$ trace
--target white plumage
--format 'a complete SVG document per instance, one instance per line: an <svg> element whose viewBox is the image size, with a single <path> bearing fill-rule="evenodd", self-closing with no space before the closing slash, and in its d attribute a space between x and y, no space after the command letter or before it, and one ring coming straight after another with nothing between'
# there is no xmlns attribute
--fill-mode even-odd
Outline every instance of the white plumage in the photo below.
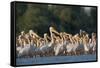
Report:
<svg viewBox="0 0 100 68"><path fill-rule="evenodd" d="M31 30L30 29L29 33L25 34L23 30L21 33L21 35L19 35L17 40L18 44L17 42L16 45L17 57L26 57L41 56L49 56L51 55L56 56L64 54L66 55L67 54L71 54L73 52L75 56L78 53L76 52L81 50L85 52L89 52L91 49L93 52L96 51L96 39L94 33L92 36L94 37L90 38L88 37L88 33L87 35L85 31L84 33L81 29L80 33L80 37L79 34L74 35L74 36L65 32L61 32L61 33L58 32L52 27L49 28L50 34L50 38L49 41L47 37L48 37L47 33L44 34L44 38L41 37L36 34L36 33ZM88 40L89 38L89 42Z"/></svg>

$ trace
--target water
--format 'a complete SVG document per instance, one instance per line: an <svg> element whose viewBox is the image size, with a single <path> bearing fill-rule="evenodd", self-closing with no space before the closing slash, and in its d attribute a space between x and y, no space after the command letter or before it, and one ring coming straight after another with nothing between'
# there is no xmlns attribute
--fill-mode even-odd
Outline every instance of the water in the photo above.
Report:
<svg viewBox="0 0 100 68"><path fill-rule="evenodd" d="M43 64L54 63L58 63L71 62L75 62L88 61L95 61L96 59L96 55L81 55L79 56L59 56L45 57L40 57L26 58L17 58L16 61L16 65L26 65L39 64Z"/></svg>

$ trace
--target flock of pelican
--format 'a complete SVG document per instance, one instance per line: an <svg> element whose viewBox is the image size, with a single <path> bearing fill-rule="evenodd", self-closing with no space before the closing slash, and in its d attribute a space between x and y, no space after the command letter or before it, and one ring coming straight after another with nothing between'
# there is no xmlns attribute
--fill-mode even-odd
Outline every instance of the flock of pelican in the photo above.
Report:
<svg viewBox="0 0 100 68"><path fill-rule="evenodd" d="M23 31L22 30L21 34L16 37L16 53L17 57L31 57L36 56L34 57L38 56L42 57L43 56L52 56L67 55L71 55L71 56L75 55L88 54L92 54L96 52L96 33L92 33L90 38L89 36L90 35L86 32L82 30L80 30L80 32L74 35L64 32L59 32L52 27L49 28L50 33L50 37L46 32L44 35L44 37L40 37L38 34L31 30L30 29L28 33L26 33Z"/></svg>

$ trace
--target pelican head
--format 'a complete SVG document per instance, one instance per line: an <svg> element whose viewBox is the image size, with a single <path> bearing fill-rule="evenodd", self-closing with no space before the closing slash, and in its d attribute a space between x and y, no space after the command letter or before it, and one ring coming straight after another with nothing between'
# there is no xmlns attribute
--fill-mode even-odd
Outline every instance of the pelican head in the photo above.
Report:
<svg viewBox="0 0 100 68"><path fill-rule="evenodd" d="M96 32L95 34L93 31L92 36L96 36Z"/></svg>
<svg viewBox="0 0 100 68"><path fill-rule="evenodd" d="M70 33L69 35L70 39L72 36Z"/></svg>
<svg viewBox="0 0 100 68"><path fill-rule="evenodd" d="M47 33L44 33L44 38L48 37L47 36Z"/></svg>
<svg viewBox="0 0 100 68"><path fill-rule="evenodd" d="M20 36L19 34L18 39L21 39L21 35Z"/></svg>
<svg viewBox="0 0 100 68"><path fill-rule="evenodd" d="M44 36L47 36L47 33L44 33Z"/></svg>
<svg viewBox="0 0 100 68"><path fill-rule="evenodd" d="M33 33L33 30L29 30L29 33Z"/></svg>
<svg viewBox="0 0 100 68"><path fill-rule="evenodd" d="M54 28L52 27L50 27L49 30L54 30Z"/></svg>
<svg viewBox="0 0 100 68"><path fill-rule="evenodd" d="M24 35L24 31L21 31L21 35Z"/></svg>
<svg viewBox="0 0 100 68"><path fill-rule="evenodd" d="M89 37L89 34L86 34L86 37Z"/></svg>
<svg viewBox="0 0 100 68"><path fill-rule="evenodd" d="M74 37L78 37L79 36L78 32L75 36L74 34Z"/></svg>

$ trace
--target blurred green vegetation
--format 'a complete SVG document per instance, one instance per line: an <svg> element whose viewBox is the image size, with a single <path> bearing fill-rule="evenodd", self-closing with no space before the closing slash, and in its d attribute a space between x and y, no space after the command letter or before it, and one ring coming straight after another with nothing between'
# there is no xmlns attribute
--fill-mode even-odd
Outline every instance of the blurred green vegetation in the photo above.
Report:
<svg viewBox="0 0 100 68"><path fill-rule="evenodd" d="M57 31L62 32L60 31L65 32L63 31L74 34L78 32L79 32L80 29L87 31L88 33L95 32L96 32L97 28L96 30L97 26L97 8L95 7L91 7L90 13L88 14L85 12L84 7L80 6L70 6L54 5L40 4L36 4L16 3L16 32L17 36L21 31L25 30L23 31L27 32L31 29L37 33L41 36L44 36L42 35L46 32L49 32L49 27L52 26L57 30Z"/></svg>

